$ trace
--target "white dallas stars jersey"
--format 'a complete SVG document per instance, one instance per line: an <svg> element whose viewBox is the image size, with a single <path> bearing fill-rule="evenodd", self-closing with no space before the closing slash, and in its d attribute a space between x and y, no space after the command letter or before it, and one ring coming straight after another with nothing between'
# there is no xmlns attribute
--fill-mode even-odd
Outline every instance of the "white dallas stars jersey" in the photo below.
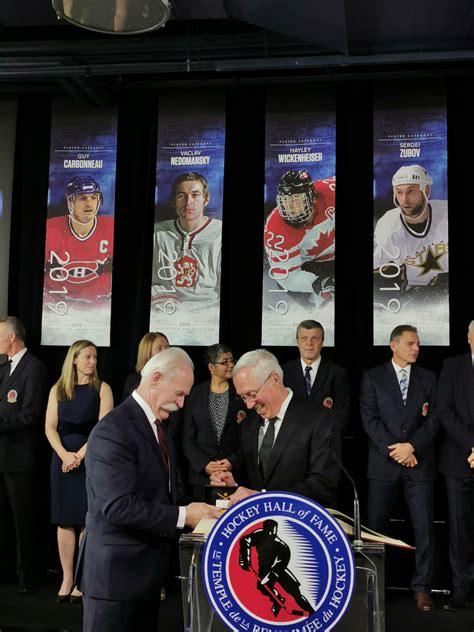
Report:
<svg viewBox="0 0 474 632"><path fill-rule="evenodd" d="M374 269L379 269L382 265L392 262L405 268L405 276L408 286L428 285L440 274L448 272L448 231L447 200L430 200L429 204L431 208L430 218L422 234L415 233L404 220L399 207L389 210L380 218L376 225L374 235Z"/></svg>
<svg viewBox="0 0 474 632"><path fill-rule="evenodd" d="M264 235L264 244L271 271L272 278L288 291L307 292L313 292L312 285L316 278L315 274L300 268L306 262L330 261L335 259L335 176L324 180L320 180L313 183L313 188L317 195L313 203L313 215L310 223L303 226L291 226L282 218L277 207L270 213L265 224Z"/></svg>
<svg viewBox="0 0 474 632"><path fill-rule="evenodd" d="M205 223L199 228L192 232L186 233L182 230L177 220L169 220L155 223L153 259L152 288L152 301L172 300L179 302L186 302L187 307L192 302L199 304L199 309L219 301L220 289L222 222L216 219L205 218Z"/></svg>

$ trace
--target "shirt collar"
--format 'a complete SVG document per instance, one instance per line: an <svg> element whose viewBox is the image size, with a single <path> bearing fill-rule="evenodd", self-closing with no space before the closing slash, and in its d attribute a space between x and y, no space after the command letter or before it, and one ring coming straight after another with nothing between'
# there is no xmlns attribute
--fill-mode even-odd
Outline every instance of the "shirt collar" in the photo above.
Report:
<svg viewBox="0 0 474 632"><path fill-rule="evenodd" d="M405 367L400 367L392 358L392 364L395 371L398 377L399 372L403 369L405 369L408 378L410 376L411 368L411 364L409 364Z"/></svg>
<svg viewBox="0 0 474 632"><path fill-rule="evenodd" d="M282 420L283 419L285 415L290 402L293 396L293 391L289 388L287 388L288 393L287 396L283 402L279 411L277 415L278 419Z"/></svg>
<svg viewBox="0 0 474 632"><path fill-rule="evenodd" d="M151 424L154 425L156 420L156 416L146 401L140 396L136 390L132 391L132 396L143 411Z"/></svg>
<svg viewBox="0 0 474 632"><path fill-rule="evenodd" d="M23 356L26 354L27 350L26 346L25 348L18 352L13 356L9 356L9 360L11 360L10 375L18 365Z"/></svg>
<svg viewBox="0 0 474 632"><path fill-rule="evenodd" d="M307 366L310 366L314 372L315 373L316 373L318 369L321 362L321 354L317 360L316 360L311 364L306 364L300 356L300 360L303 372L304 373Z"/></svg>

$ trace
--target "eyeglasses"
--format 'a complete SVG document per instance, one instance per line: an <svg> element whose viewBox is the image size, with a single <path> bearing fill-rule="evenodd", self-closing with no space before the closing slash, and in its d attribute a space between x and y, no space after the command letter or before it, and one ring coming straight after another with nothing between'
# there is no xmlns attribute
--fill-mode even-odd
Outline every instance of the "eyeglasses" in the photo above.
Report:
<svg viewBox="0 0 474 632"><path fill-rule="evenodd" d="M257 390L248 392L242 395L240 395L241 400L246 403L249 400L256 400L258 396L258 394L261 389L269 379L273 373L272 371L267 377Z"/></svg>
<svg viewBox="0 0 474 632"><path fill-rule="evenodd" d="M235 359L232 357L221 361L212 363L216 365L228 366L231 364L235 364Z"/></svg>

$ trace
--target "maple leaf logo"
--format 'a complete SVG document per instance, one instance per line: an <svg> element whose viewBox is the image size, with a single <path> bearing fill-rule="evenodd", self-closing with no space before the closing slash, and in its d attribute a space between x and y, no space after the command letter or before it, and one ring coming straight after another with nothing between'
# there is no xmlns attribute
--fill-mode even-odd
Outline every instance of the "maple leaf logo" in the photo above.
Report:
<svg viewBox="0 0 474 632"><path fill-rule="evenodd" d="M311 256L317 257L323 253L328 249L334 244L335 230L332 228L326 232L320 231L318 238L313 238L314 246L308 249L306 249L306 253Z"/></svg>

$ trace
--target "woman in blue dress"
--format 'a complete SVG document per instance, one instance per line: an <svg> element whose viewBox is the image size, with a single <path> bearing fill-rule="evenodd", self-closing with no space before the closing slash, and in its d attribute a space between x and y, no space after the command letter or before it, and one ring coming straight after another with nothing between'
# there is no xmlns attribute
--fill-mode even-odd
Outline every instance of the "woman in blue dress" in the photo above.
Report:
<svg viewBox="0 0 474 632"><path fill-rule="evenodd" d="M63 575L62 583L57 596L57 603L79 602L82 594L73 586L73 565L76 546L76 527L80 528L81 535L84 528L87 505L84 459L87 447L87 438L95 424L113 408L113 398L111 388L104 382L100 382L97 372L97 349L91 341L81 340L72 344L67 353L59 380L51 389L47 406L45 427L46 435L53 449L51 468L51 523L59 525L57 534L59 554Z"/></svg>

